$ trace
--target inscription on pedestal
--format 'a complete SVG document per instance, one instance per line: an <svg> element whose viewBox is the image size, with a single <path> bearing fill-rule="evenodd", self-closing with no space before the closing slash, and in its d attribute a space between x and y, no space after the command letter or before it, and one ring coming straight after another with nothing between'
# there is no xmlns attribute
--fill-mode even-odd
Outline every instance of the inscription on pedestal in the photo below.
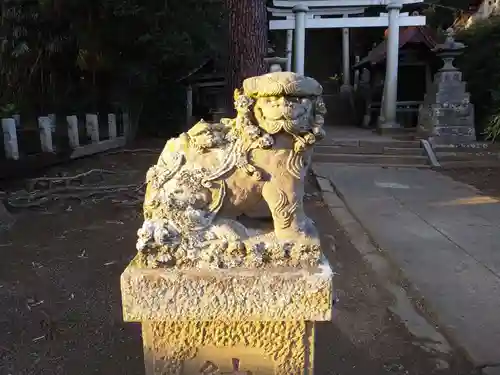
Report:
<svg viewBox="0 0 500 375"><path fill-rule="evenodd" d="M263 351L256 348L244 347L203 347L198 349L195 357L184 362L182 375L275 375L275 366L272 360L265 355Z"/></svg>
<svg viewBox="0 0 500 375"><path fill-rule="evenodd" d="M236 358L232 358L232 365L233 369L228 372L222 371L217 365L210 361L206 361L200 370L200 374L205 375L252 375L252 371L240 371L240 361Z"/></svg>

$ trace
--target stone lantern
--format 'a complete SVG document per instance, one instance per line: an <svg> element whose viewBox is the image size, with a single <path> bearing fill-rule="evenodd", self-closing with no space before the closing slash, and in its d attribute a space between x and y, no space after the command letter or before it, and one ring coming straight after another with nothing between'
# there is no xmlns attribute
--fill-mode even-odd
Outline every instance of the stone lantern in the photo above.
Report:
<svg viewBox="0 0 500 375"><path fill-rule="evenodd" d="M420 136L428 138L433 144L457 144L474 142L476 138L474 123L474 110L473 105L470 101L470 95L466 90L466 84L463 80L462 73L453 64L456 57L462 54L466 46L462 43L455 41L453 29L448 29L445 42L436 46L433 51L443 60L443 67L434 75L434 82L429 88L419 112L418 132Z"/></svg>
<svg viewBox="0 0 500 375"><path fill-rule="evenodd" d="M454 30L450 28L446 32L446 37L445 42L436 46L433 50L437 56L443 59L443 66L439 71L456 71L458 70L453 64L455 58L461 55L466 47L463 43L455 41L454 36Z"/></svg>

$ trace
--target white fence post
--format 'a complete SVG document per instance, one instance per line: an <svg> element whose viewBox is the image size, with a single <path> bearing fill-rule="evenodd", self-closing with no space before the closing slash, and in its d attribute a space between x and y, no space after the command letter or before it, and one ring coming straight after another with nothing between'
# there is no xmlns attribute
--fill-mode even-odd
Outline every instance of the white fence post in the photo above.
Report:
<svg viewBox="0 0 500 375"><path fill-rule="evenodd" d="M80 146L79 140L78 119L76 115L71 115L73 116L68 116L66 117L68 126L68 132L69 144L72 149L74 149Z"/></svg>
<svg viewBox="0 0 500 375"><path fill-rule="evenodd" d="M117 130L116 115L114 114L108 114L108 122L109 138L111 139L115 139L117 136Z"/></svg>
<svg viewBox="0 0 500 375"><path fill-rule="evenodd" d="M99 132L98 115L96 114L86 114L86 128L87 134L90 138L93 144L94 143L98 143L99 141Z"/></svg>
<svg viewBox="0 0 500 375"><path fill-rule="evenodd" d="M52 120L47 116L43 116L38 118L38 123L40 135L41 146L42 152L54 152L52 140Z"/></svg>
<svg viewBox="0 0 500 375"><path fill-rule="evenodd" d="M18 144L17 140L16 123L13 118L5 118L1 120L4 140L5 154L8 159L19 160L19 155Z"/></svg>

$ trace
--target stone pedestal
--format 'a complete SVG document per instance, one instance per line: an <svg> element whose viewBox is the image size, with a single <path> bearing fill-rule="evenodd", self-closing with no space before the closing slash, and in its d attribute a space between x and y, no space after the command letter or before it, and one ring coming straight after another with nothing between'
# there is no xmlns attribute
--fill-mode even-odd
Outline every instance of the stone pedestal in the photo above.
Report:
<svg viewBox="0 0 500 375"><path fill-rule="evenodd" d="M138 267L134 260L122 274L121 283L124 320L131 322L141 322L142 327L146 375L250 374L257 375L313 375L315 321L331 321L332 297L332 271L325 260L321 266L310 268L295 268L277 267L254 269L239 268L210 270L190 269L147 269Z"/></svg>
<svg viewBox="0 0 500 375"><path fill-rule="evenodd" d="M454 41L451 30L449 30L446 42L436 48L437 54L444 60L444 65L436 74L433 82L429 88L419 112L419 120L418 131L421 136L426 137L434 144L455 144L472 142L476 141L474 122L474 108L470 101L470 95L466 90L466 84L462 79L462 73L453 66L453 60L466 47L462 44Z"/></svg>

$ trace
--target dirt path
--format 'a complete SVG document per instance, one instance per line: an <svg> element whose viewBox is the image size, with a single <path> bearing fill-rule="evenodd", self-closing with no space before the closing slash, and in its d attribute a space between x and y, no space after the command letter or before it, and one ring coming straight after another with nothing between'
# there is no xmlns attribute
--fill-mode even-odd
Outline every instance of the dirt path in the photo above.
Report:
<svg viewBox="0 0 500 375"><path fill-rule="evenodd" d="M134 195L127 191L102 199L91 197L82 201L67 199L45 203L42 209L17 209L14 213L18 221L11 230L0 237L0 374L25 375L79 375L102 374L140 375L144 373L140 326L121 322L119 276L135 252L134 246L137 229L141 223L140 203L134 203ZM437 374L469 374L468 363L456 352L444 359L413 344L413 340L402 324L387 310L391 300L378 285L322 202L314 185L309 184L306 205L310 214L317 223L323 235L325 253L339 275L335 277L335 289L339 299L334 322L320 324L317 333L316 374L402 374L422 375ZM148 166L155 162L156 155L149 153L129 153L90 158L51 170L49 175L73 175L93 169L105 169L116 173L104 174L103 180L85 182L96 186L141 184ZM439 369L438 363L448 363L450 367Z"/></svg>

